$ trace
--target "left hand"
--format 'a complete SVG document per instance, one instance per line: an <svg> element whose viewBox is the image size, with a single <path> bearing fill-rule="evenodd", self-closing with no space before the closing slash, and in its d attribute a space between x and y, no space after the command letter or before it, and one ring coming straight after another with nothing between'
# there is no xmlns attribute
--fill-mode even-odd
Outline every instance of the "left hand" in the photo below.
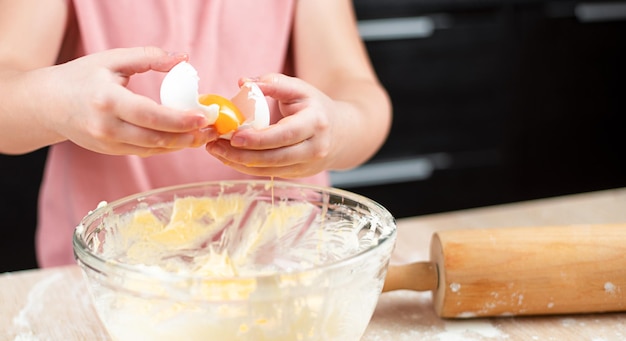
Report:
<svg viewBox="0 0 626 341"><path fill-rule="evenodd" d="M265 95L276 100L281 114L284 118L264 129L243 129L235 132L230 141L221 139L207 143L206 148L209 153L225 164L243 173L258 176L273 176L285 178L294 178L310 176L332 167L334 155L334 147L338 148L342 141L334 141L333 130L338 127L334 119L341 114L338 103L311 85L300 79L280 74L268 74L252 81L259 86ZM240 83L251 80L241 79Z"/></svg>

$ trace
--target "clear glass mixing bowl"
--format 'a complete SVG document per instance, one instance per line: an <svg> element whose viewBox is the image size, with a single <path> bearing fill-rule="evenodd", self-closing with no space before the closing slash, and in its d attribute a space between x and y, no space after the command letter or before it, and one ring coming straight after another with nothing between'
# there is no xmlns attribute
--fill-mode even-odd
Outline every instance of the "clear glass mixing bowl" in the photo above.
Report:
<svg viewBox="0 0 626 341"><path fill-rule="evenodd" d="M192 184L160 189L134 195L99 207L87 215L76 229L73 238L75 257L82 270L99 316L111 336L117 340L359 340L367 327L380 294L396 237L395 220L385 208L368 198L338 189L274 181L232 181Z"/></svg>

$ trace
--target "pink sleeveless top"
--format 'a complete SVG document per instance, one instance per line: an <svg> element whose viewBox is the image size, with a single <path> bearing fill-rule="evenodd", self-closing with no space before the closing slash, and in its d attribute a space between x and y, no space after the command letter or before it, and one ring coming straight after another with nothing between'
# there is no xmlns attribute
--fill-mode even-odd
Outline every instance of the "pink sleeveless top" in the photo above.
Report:
<svg viewBox="0 0 626 341"><path fill-rule="evenodd" d="M251 0L243 1L221 0L67 0L73 3L80 32L79 45L73 55L78 56L118 47L157 46L169 51L190 53L190 61L200 74L199 90L230 96L236 94L238 77L255 76L270 72L284 72L295 3L296 0ZM73 231L82 218L101 201L112 201L128 195L160 187L201 181L255 178L235 171L221 164L202 148L192 149L146 158L131 156L108 156L85 150L70 142L64 142L50 147L42 185L39 206L39 223L36 239L37 258L41 267L57 266L74 263L71 240ZM158 100L159 87L164 73L149 72L132 78L129 86L133 91ZM324 185L328 184L328 173L321 174L296 181ZM272 118L274 123L281 115L273 109Z"/></svg>

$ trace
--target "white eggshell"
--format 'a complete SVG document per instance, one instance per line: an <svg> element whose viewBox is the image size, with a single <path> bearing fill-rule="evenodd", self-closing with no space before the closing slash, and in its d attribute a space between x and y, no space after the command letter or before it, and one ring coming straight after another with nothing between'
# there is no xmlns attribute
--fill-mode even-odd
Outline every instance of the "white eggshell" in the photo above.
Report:
<svg viewBox="0 0 626 341"><path fill-rule="evenodd" d="M173 67L166 75L161 84L160 93L160 98L162 104L171 108L179 110L187 110L197 108L199 105L197 101L198 97L198 85L199 77L197 72L193 66L186 62L181 62Z"/></svg>
<svg viewBox="0 0 626 341"><path fill-rule="evenodd" d="M239 91L231 100L240 110L247 120L243 123L242 127L250 126L256 129L260 129L269 126L270 120L270 113L269 106L265 97L259 86L252 82L246 82L240 89Z"/></svg>
<svg viewBox="0 0 626 341"><path fill-rule="evenodd" d="M199 92L198 87L199 77L195 68L187 62L181 62L173 67L166 75L163 80L161 85L160 92L161 104L177 110L187 110L199 108L203 110L210 124L214 123L218 117L219 113L219 105L203 105L198 102Z"/></svg>

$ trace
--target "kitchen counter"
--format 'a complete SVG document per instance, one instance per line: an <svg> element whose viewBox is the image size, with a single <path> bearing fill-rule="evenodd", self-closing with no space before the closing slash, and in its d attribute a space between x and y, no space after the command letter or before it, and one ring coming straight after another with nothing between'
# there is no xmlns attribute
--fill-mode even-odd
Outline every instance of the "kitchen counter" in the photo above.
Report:
<svg viewBox="0 0 626 341"><path fill-rule="evenodd" d="M626 340L626 313L614 313L529 317L505 317L485 319L455 320L440 319L434 313L429 292L396 291L382 294L363 341L445 340L580 340L599 341ZM31 270L0 274L0 340L110 340L98 319L92 306L77 265L41 270ZM467 210L408 218L398 219L398 243L394 253L392 263L399 264L416 261L428 260L430 238L433 232L449 229L517 226L626 222L626 188L623 188ZM617 293L624 295L626 288L616 288Z"/></svg>

